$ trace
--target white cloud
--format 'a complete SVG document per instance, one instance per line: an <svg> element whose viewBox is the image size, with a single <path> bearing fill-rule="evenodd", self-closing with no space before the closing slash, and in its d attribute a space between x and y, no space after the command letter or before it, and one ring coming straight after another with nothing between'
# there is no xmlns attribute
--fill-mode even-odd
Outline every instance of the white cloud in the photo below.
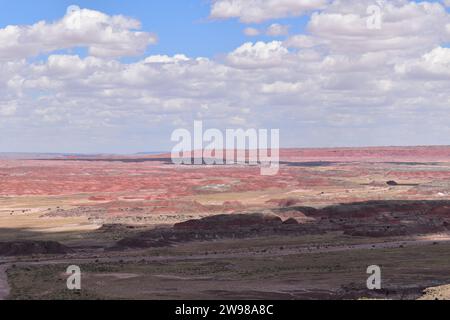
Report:
<svg viewBox="0 0 450 320"><path fill-rule="evenodd" d="M324 43L321 39L307 35L301 34L300 35L296 35L291 37L284 42L285 46L293 48L303 49L307 48L311 48L315 47Z"/></svg>
<svg viewBox="0 0 450 320"><path fill-rule="evenodd" d="M304 86L302 82L295 83L279 81L269 84L264 84L261 91L264 93L273 94L280 94L293 93L297 93L301 91L299 90L304 90Z"/></svg>
<svg viewBox="0 0 450 320"><path fill-rule="evenodd" d="M148 46L156 41L156 37L146 32L135 31L141 27L139 21L122 16L109 16L100 12L86 9L70 12L60 20L53 23L42 21L30 26L8 26L0 30L0 60L6 60L29 57L58 50L79 47L87 47L90 55L100 57L114 57L138 55L144 53Z"/></svg>
<svg viewBox="0 0 450 320"><path fill-rule="evenodd" d="M13 102L7 102L7 104L2 104L0 101L0 115L3 116L7 116L5 117L11 116L15 114L17 109L17 106L15 101L11 101Z"/></svg>
<svg viewBox="0 0 450 320"><path fill-rule="evenodd" d="M349 54L357 52L376 51L395 51L402 53L424 52L449 38L450 33L446 32L446 26L449 22L449 15L440 3L423 2L419 3L400 0L388 2L381 8L382 20L381 28L377 30L367 28L367 7L374 4L371 0L363 0L361 1L335 2L324 11L312 14L308 27L309 32L321 43L326 43L329 48L336 52L345 52Z"/></svg>
<svg viewBox="0 0 450 320"><path fill-rule="evenodd" d="M450 49L447 48L438 47L425 54L420 58L414 59L399 63L396 66L396 72L413 79L426 80L450 80Z"/></svg>
<svg viewBox="0 0 450 320"><path fill-rule="evenodd" d="M8 45L0 51L0 108L0 129L14 137L14 146L0 140L0 148L44 149L50 146L63 151L137 151L169 148L172 126L190 126L193 119L203 119L208 127L244 126L282 129L282 144L286 146L314 146L392 144L428 144L449 143L448 113L450 102L450 49L444 47L449 37L445 27L450 23L449 16L438 3L413 3L398 0L386 4L382 28L378 30L367 30L365 23L367 2L335 1L323 11L310 17L307 32L295 35L283 41L245 43L218 59L156 54L129 64L108 56L94 56L93 51L87 57L65 54L53 54L39 62L27 62L23 55L8 53ZM28 44L31 53L49 49L44 40ZM137 21L116 18L122 29L139 26ZM70 38L64 38L57 43L80 43ZM34 26L11 27L26 31ZM11 43L22 42L12 36ZM55 37L49 37L50 43L56 43Z"/></svg>
<svg viewBox="0 0 450 320"><path fill-rule="evenodd" d="M212 5L211 10L211 17L221 19L236 18L245 23L259 23L267 20L292 16L299 16L311 11L324 8L329 1L327 0L215 0Z"/></svg>
<svg viewBox="0 0 450 320"><path fill-rule="evenodd" d="M175 63L189 61L189 58L182 54L179 54L172 57L170 57L166 55L158 55L147 57L144 61L148 63L160 63L164 64L169 63Z"/></svg>
<svg viewBox="0 0 450 320"><path fill-rule="evenodd" d="M270 36L278 36L287 35L289 32L289 26L283 25L276 23L274 23L269 26L266 32L267 35Z"/></svg>
<svg viewBox="0 0 450 320"><path fill-rule="evenodd" d="M229 54L226 60L232 65L241 67L258 68L274 67L281 64L286 56L288 55L288 49L282 46L281 41L274 41L269 43L261 42L253 43L249 42L244 44Z"/></svg>

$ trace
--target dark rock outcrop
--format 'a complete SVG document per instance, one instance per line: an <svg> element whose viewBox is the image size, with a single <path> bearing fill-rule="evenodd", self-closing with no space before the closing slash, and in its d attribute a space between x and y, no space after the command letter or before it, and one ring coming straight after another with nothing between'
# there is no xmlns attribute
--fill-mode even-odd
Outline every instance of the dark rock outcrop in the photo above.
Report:
<svg viewBox="0 0 450 320"><path fill-rule="evenodd" d="M15 241L13 242L0 242L0 256L24 256L28 255L49 254L64 254L72 252L71 249L57 242L53 241Z"/></svg>
<svg viewBox="0 0 450 320"><path fill-rule="evenodd" d="M292 218L290 218L286 220L282 223L285 225L298 225L299 223L296 219Z"/></svg>
<svg viewBox="0 0 450 320"><path fill-rule="evenodd" d="M214 241L224 239L246 239L273 236L297 236L319 234L330 232L342 232L348 236L377 237L383 237L427 234L450 231L450 201L422 201L418 200L410 201L372 201L335 205L322 208L294 207L277 209L283 219L276 215L270 214L233 214L212 216L196 220L191 220L177 224L173 227L145 231L122 240L117 243L116 249L131 248L142 248L168 246L179 243L197 241Z"/></svg>
<svg viewBox="0 0 450 320"><path fill-rule="evenodd" d="M268 227L282 224L282 221L280 217L274 215L262 214L257 213L255 214L238 214L220 215L212 216L197 220L191 220L173 225L175 230L213 230L217 229L222 230L228 230L237 228L262 227Z"/></svg>
<svg viewBox="0 0 450 320"><path fill-rule="evenodd" d="M159 247L168 246L179 243L197 241L214 241L222 239L247 239L259 237L278 235L295 235L312 234L320 232L315 228L306 224L300 224L294 219L287 219L284 224L282 219L276 215L256 213L257 214L233 214L212 216L196 220L191 220L177 224L172 228L167 228L150 230L131 237L125 238L119 241L114 249Z"/></svg>

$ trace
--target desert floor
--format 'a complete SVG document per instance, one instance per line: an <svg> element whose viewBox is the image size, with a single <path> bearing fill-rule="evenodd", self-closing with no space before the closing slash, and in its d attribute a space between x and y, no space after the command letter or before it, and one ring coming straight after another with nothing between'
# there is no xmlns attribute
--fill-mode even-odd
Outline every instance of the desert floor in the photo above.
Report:
<svg viewBox="0 0 450 320"><path fill-rule="evenodd" d="M262 176L257 166L174 166L165 156L139 157L58 157L50 159L0 159L0 299L326 299L449 299L450 263L450 147L419 147L415 148L390 148L282 150L279 174L272 176ZM82 290L73 292L67 289L65 271L69 265L79 265L82 271ZM378 265L382 271L382 290L367 290L367 266Z"/></svg>

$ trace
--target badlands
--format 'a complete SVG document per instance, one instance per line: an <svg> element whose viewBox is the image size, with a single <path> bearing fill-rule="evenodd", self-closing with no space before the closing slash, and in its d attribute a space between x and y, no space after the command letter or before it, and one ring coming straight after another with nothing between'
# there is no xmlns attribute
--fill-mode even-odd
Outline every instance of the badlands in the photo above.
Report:
<svg viewBox="0 0 450 320"><path fill-rule="evenodd" d="M262 176L258 167L242 165L229 166L173 165L168 155L150 156L0 155L0 299L366 299L449 299L450 267L450 147L397 147L281 150L280 170L276 176ZM66 269L73 264L82 270L82 290L71 291L66 288ZM380 266L382 273L382 289L368 290L366 269L372 265Z"/></svg>

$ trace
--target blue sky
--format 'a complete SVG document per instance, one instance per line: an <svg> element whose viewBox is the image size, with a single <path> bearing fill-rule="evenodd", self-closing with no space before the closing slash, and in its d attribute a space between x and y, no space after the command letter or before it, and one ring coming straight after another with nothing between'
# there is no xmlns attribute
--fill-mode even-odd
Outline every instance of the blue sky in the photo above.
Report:
<svg viewBox="0 0 450 320"><path fill-rule="evenodd" d="M159 40L156 46L150 46L146 54L163 54L172 55L181 53L194 57L202 56L211 57L231 51L250 39L242 33L246 26L240 23L235 19L226 20L218 19L213 20L209 18L210 4L209 0L166 0L162 1L150 0L87 0L83 1L57 0L41 0L37 2L26 0L9 1L1 0L0 21L0 28L9 25L29 25L41 20L52 21L60 19L65 13L68 7L73 5L103 12L110 15L125 15L136 19L142 22L142 29L149 32L155 32L158 36ZM294 31L299 32L303 30L307 21L307 17L295 17L297 18L275 19L280 23L291 23ZM251 40L272 40L274 39L261 35ZM264 28L275 21L271 21L257 25Z"/></svg>
<svg viewBox="0 0 450 320"><path fill-rule="evenodd" d="M374 0L312 0L308 2L292 0L252 0L259 5L252 8L247 0L130 0L89 0L83 1L43 0L36 3L28 0L0 1L0 135L13 138L0 139L0 152L65 152L90 153L103 152L130 153L148 151L170 150L173 145L170 137L173 130L181 128L192 129L193 120L202 120L206 128L225 130L231 128L281 129L281 147L317 147L450 144L449 110L450 92L450 16L447 9L436 1L386 0L381 12L383 20L379 29L368 28L368 7L378 3ZM73 30L72 15L65 12L72 4L82 8L83 25ZM281 32L269 32L274 23L281 27ZM141 23L142 30L133 29L135 19ZM249 36L249 26L260 33L255 36ZM155 34L159 40L152 44Z"/></svg>

